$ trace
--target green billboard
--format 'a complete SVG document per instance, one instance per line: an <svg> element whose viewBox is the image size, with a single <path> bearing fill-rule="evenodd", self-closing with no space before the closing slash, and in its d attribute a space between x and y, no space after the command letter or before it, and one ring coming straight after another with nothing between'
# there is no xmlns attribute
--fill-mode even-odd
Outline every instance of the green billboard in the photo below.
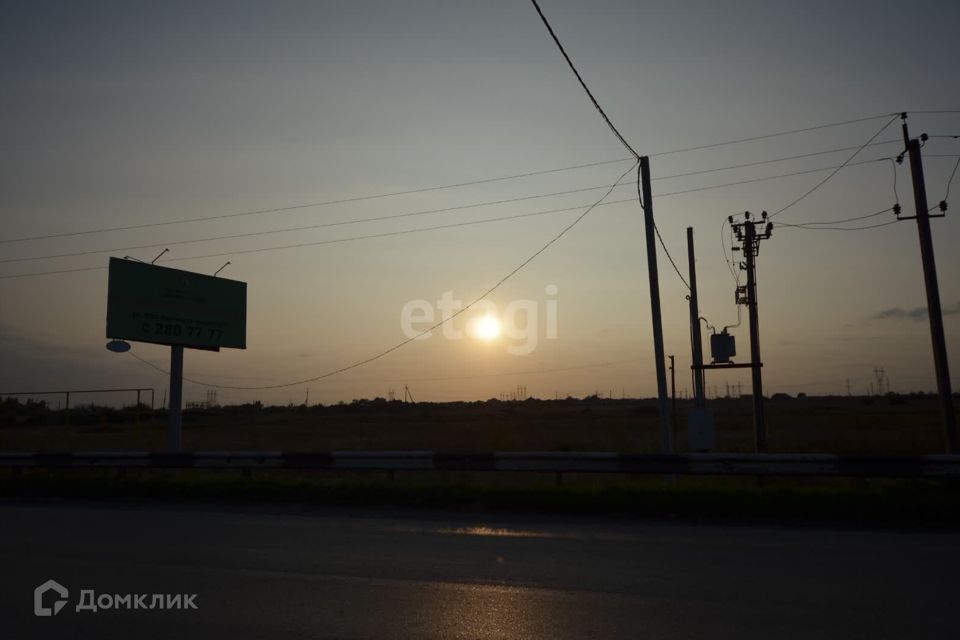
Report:
<svg viewBox="0 0 960 640"><path fill-rule="evenodd" d="M125 259L109 258L106 338L147 342L205 349L228 348L246 348L246 283Z"/></svg>

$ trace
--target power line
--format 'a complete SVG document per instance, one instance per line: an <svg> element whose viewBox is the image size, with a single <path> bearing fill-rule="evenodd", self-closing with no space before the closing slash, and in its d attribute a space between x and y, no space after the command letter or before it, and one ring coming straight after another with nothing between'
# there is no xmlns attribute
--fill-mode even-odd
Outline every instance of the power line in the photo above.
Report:
<svg viewBox="0 0 960 640"><path fill-rule="evenodd" d="M709 149L718 147L755 141L831 128L857 123L870 121L894 115L899 116L899 114L884 113L882 114L802 128L759 135L721 142L688 147L651 154L651 157L661 156L693 151Z"/></svg>
<svg viewBox="0 0 960 640"><path fill-rule="evenodd" d="M558 241L572 229L595 208L605 200L626 175L633 171L634 164L616 180L603 196L588 207L575 219L539 249L504 276L482 294L460 309L412 337L402 341L368 358L326 373L313 377L283 384L255 386L237 386L212 384L184 377L183 379L194 384L212 388L236 390L258 390L277 389L314 382L367 364L384 357L458 317L486 298L512 277ZM128 351L135 358L164 373L168 372Z"/></svg>
<svg viewBox="0 0 960 640"><path fill-rule="evenodd" d="M490 201L397 214L287 228L223 235L139 245L35 256L29 256L0 259L0 264L49 259L76 257L121 251L137 251L137 250L260 236L303 231L410 217L462 210L471 208L498 205L609 188L609 184ZM703 174L794 159L799 156L772 159L744 165L735 165L659 177L655 180L662 180L699 174ZM691 189L695 191L716 188L722 185ZM665 197L690 191L661 194ZM729 183L732 185L752 182L748 180L743 182ZM370 237L380 237L378 234Z"/></svg>
<svg viewBox="0 0 960 640"><path fill-rule="evenodd" d="M268 214L290 212L299 210L437 191L535 176L624 162L632 158L619 158L575 165L442 185L316 202L262 209L129 225L121 225L68 232L62 232L4 239L0 239L0 244L7 244L133 230ZM660 152L650 155L653 157L706 149L834 127L877 119L889 114L880 115L790 130L691 147ZM799 155L703 171L702 173L738 168L807 157L808 153ZM702 172L697 171L654 178L658 180L697 174ZM845 148L809 154L816 155L847 150Z"/></svg>
<svg viewBox="0 0 960 640"><path fill-rule="evenodd" d="M376 221L472 208L601 189L608 187L604 185L537 195L400 214L358 220L327 223L297 227L182 240L108 249L98 249L40 256L0 259L0 264L16 262L85 256L118 251L132 251L162 247L251 237L315 229L365 222ZM312 242L306 242L277 246L246 249L164 260L170 262L203 258L211 258L325 245L387 237L496 222L575 210L581 207L559 209L425 227ZM819 172L876 162L890 158L878 158L850 164L794 172L664 193L655 195L660 198L683 194ZM654 230L668 260L684 285L689 290L690 286L678 267L664 241L659 228L654 223ZM97 270L105 267L96 268L67 269L20 274L0 275L0 279ZM631 200L618 200L606 204L619 204ZM622 185L615 184L610 187L612 189Z"/></svg>
<svg viewBox="0 0 960 640"><path fill-rule="evenodd" d="M797 198L785 206L768 216L772 218L782 213L795 205L816 191L837 174L840 170L846 166L865 148L871 143L898 118L901 114L896 114L889 120L872 136L862 145L843 163L839 166L831 173L813 187Z"/></svg>
<svg viewBox="0 0 960 640"><path fill-rule="evenodd" d="M840 227L818 226L802 226L783 223L774 223L775 226L780 226L784 227L797 228L808 230L819 230L842 231L859 231L878 228L895 224L899 221L897 220L871 225L856 227Z"/></svg>
<svg viewBox="0 0 960 640"><path fill-rule="evenodd" d="M599 362L587 364L563 367L517 371L504 371L486 374L479 374L456 376L409 378L410 377L396 378L392 378L389 380L412 382L429 382L463 380L514 376L517 375L536 375L569 371L600 367L605 367L638 362L643 361L642 357L625 360L604 362Z"/></svg>
<svg viewBox="0 0 960 640"><path fill-rule="evenodd" d="M85 267L37 272L31 272L19 274L12 274L0 275L0 279L15 279L20 278L62 274L82 272L107 270L107 266L96 266L92 267Z"/></svg>
<svg viewBox="0 0 960 640"><path fill-rule="evenodd" d="M345 238L221 252L161 260L160 262L172 262L215 257L226 257L251 253L290 249L393 236L507 220L580 209L574 207L472 221L424 227L400 231L356 236ZM0 262L14 262L29 259L68 257L133 250L214 240L262 235L307 229L312 227L273 230L191 240L160 243L133 247L98 250L32 258L22 258L8 259ZM655 194L655 197L661 198L766 181L831 170L838 167L830 166L768 176ZM8 279L101 270L106 266L98 266L1 275L0 279ZM852 163L847 163L846 167L863 165L890 159L888 158L878 158ZM604 203L599 206L632 202L633 198ZM463 209L478 205L466 205L436 211ZM602 186L571 191L588 191L608 187ZM562 194L571 192L555 192L537 197ZM523 197L518 200L529 199L533 197ZM613 188L624 185L616 184ZM407 214L399 214L399 218Z"/></svg>
<svg viewBox="0 0 960 640"><path fill-rule="evenodd" d="M571 371L602 367L608 367L644 361L643 357L624 360L600 362L564 367L518 371L505 371L493 373L456 376L411 378L407 377L394 379L409 382L437 382L463 380L506 377L522 375L527 376ZM127 352L141 362L167 376L170 372L145 359L135 355L131 352Z"/></svg>
<svg viewBox="0 0 960 640"><path fill-rule="evenodd" d="M28 256L0 259L0 264L75 257L115 252L125 252L138 250L261 236L304 231L371 222L375 222L476 208L524 201L562 195L567 195L608 188L609 184L589 187L490 201L396 214L286 228L162 242L156 243L33 256ZM800 175L832 169L836 167L827 167L739 181L656 194L658 198L694 192ZM662 180L700 173L717 172L741 167L741 164L696 172L663 176L655 179ZM751 165L773 163L795 158L794 157L765 160ZM881 158L874 160L864 161L848 166L854 166L891 158ZM381 237L381 233L349 239L363 239L367 237ZM432 230L432 226L423 230Z"/></svg>
<svg viewBox="0 0 960 640"><path fill-rule="evenodd" d="M881 227L897 222L897 220L885 223L860 227L833 227L824 225L841 224L870 218L890 212L894 208L886 208L879 211L864 215L845 219L825 221L813 221L806 223L775 223L775 225L795 228L849 231L858 231ZM724 259L738 288L740 283L738 274L733 270L732 257L727 259L727 248L723 233L724 227L728 223L728 218L724 218L721 227L721 241ZM817 186L814 190L820 186L845 166L851 166L864 163L849 163L861 149L876 143L869 141L861 147L844 163L837 167L835 171ZM897 166L893 158L881 158L880 160L890 160L893 167L893 189L896 203L899 204L899 198L897 186ZM740 308L738 304L738 321L736 326L740 325ZM888 122L881 131L888 127L891 122ZM813 191L813 189L800 198L801 199Z"/></svg>
<svg viewBox="0 0 960 640"><path fill-rule="evenodd" d="M541 171L537 171L445 185L348 198L265 209L176 220L109 227L71 232L65 232L10 239L0 239L0 244L68 237L108 232L149 228L170 225L282 212L396 196L412 194L506 180L626 161L628 159L614 159ZM712 148L840 126L877 119L889 114L878 115L732 140L660 152L650 155L659 156ZM545 26L583 88L608 126L624 146L638 159L639 155L619 132L589 89L556 35L536 0L531 0ZM918 113L945 113L931 111Z"/></svg>
<svg viewBox="0 0 960 640"><path fill-rule="evenodd" d="M0 244L4 244L40 240L131 230L249 216L286 212L309 208L322 207L405 195L409 195L502 181L624 162L633 158L620 158L556 168L534 171L510 175L415 189L352 197L264 209L245 211L182 219L121 226L104 227L95 229L40 235L10 239L0 239Z"/></svg>
<svg viewBox="0 0 960 640"><path fill-rule="evenodd" d="M801 223L776 223L777 226L798 227L816 227L824 225L839 224L867 219L892 212L892 208L888 207L881 210L868 214L844 219L821 221L813 221Z"/></svg>
<svg viewBox="0 0 960 640"><path fill-rule="evenodd" d="M733 269L732 252L728 259L727 252L727 246L726 237L724 233L725 228L728 223L728 218L724 216L721 226L720 231L721 245L724 259L733 278L738 287L739 285L739 278Z"/></svg>
<svg viewBox="0 0 960 640"><path fill-rule="evenodd" d="M552 368L548 369L531 370L512 372L500 372L489 374L480 374L461 376L403 379L411 381L445 381L513 376L516 375L537 375L549 373L554 373L586 369L590 368L616 366L616 365L633 363L643 361L642 357L634 359L615 361L593 363L573 366Z"/></svg>
<svg viewBox="0 0 960 640"><path fill-rule="evenodd" d="M664 242L664 241L657 225L654 222L654 229L657 237L669 261L680 280L689 291L690 285L682 274Z"/></svg>
<svg viewBox="0 0 960 640"><path fill-rule="evenodd" d="M166 259L158 262L165 263L215 257L225 257L237 255L300 248L395 236L488 223L573 211L582 209L583 205L542 211L440 225L342 238L249 249ZM68 269L18 274L0 275L0 279L57 274L106 269L106 265L87 268ZM603 206L634 202L633 198L605 202L596 206Z"/></svg>
<svg viewBox="0 0 960 640"><path fill-rule="evenodd" d="M897 184L898 178L898 166L896 162L893 158L890 158L893 174L893 191L895 198L895 202L898 206L901 199L899 197Z"/></svg>
<svg viewBox="0 0 960 640"><path fill-rule="evenodd" d="M609 188L610 184L590 187L491 201L397 214L309 225L297 227L250 232L164 242L142 245L91 250L67 253L0 259L0 264L47 259L74 257L122 251L132 251L144 249L252 237L282 233L302 231L403 218L511 203L560 195L566 195ZM381 234L361 237L381 237ZM580 209L580 206L565 210Z"/></svg>
<svg viewBox="0 0 960 640"><path fill-rule="evenodd" d="M663 193L653 194L659 198L696 192L732 186L736 186L784 178L815 173L832 170L839 170L844 168L875 163L889 160L890 156L877 158L839 165L804 170L756 178L747 179L715 185L710 185L702 187L698 187Z"/></svg>
<svg viewBox="0 0 960 640"><path fill-rule="evenodd" d="M483 203L478 203L447 208L372 218L364 220L338 222L277 230L271 230L188 240L42 256L23 257L0 260L3 263L81 256L161 247L306 230L352 223L403 217L469 208L607 188L600 186ZM162 260L161 262L173 262L214 257L222 257L340 243L395 236L524 218L576 210L581 207L571 207L470 221L343 238L222 252ZM824 167L763 177L656 194L660 198L802 175L853 166L858 166L892 159L885 157L830 167ZM1 275L0 279L8 279L101 270L107 267L98 266ZM655 226L660 243L681 280L689 287ZM623 199L605 203L600 206L632 202L633 199ZM736 282L730 260L725 258ZM612 188L624 185L616 184Z"/></svg>
<svg viewBox="0 0 960 640"><path fill-rule="evenodd" d="M619 140L624 147L639 161L640 156L621 134L612 122L603 109L588 87L545 16L536 0L531 0L532 3L553 40L582 87L599 113L610 129Z"/></svg>
<svg viewBox="0 0 960 640"><path fill-rule="evenodd" d="M960 167L960 157L958 157L957 161L954 166L947 183L946 192L942 202L947 202L949 198L950 190L953 180L957 173L958 167Z"/></svg>
<svg viewBox="0 0 960 640"><path fill-rule="evenodd" d="M744 163L709 169L691 171L665 176L653 177L653 181L700 175L710 173L759 166L793 160L832 154L861 148L860 147L850 146L800 154ZM892 139L883 141L871 143L865 146L877 146L896 143L902 143L902 139Z"/></svg>
<svg viewBox="0 0 960 640"><path fill-rule="evenodd" d="M597 186L490 201L404 213L325 223L282 229L215 236L205 238L163 242L146 245L141 245L67 253L0 259L0 264L5 263L92 255L114 251L132 251L149 248L266 235L389 220L479 207L496 205L607 188L608 184ZM845 151L854 147L846 147L796 155L680 173L652 178L654 181L672 179L764 165ZM250 215L254 213L291 211L297 209L285 208L225 215ZM535 175L549 172L564 171L572 167L527 173L521 175ZM624 161L614 160L575 166L578 168ZM900 140L891 140L874 143L874 145L889 144ZM78 232L72 235L89 234L100 232L93 230L87 232ZM61 237L65 234L54 234L45 237L50 238ZM351 200L342 200L330 202L345 202ZM15 242L19 240L0 241L1 242ZM490 180L499 180L507 178L495 178ZM310 205L297 205L298 208Z"/></svg>

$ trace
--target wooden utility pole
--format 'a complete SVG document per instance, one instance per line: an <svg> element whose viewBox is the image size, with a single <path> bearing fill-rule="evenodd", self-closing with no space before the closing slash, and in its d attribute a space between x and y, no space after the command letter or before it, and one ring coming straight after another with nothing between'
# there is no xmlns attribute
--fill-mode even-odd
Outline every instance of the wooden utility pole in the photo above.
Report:
<svg viewBox="0 0 960 640"><path fill-rule="evenodd" d="M646 249L648 264L649 289L651 302L652 325L654 337L654 354L656 369L660 431L661 437L661 453L668 454L673 452L670 422L669 402L667 392L663 337L655 236L656 232L653 211L649 157L643 155L640 159L640 169L642 189L645 230Z"/></svg>
<svg viewBox="0 0 960 640"><path fill-rule="evenodd" d="M949 371L941 305L930 223L930 218L925 186L922 161L920 140L910 138L906 121L906 113L901 114L903 136L909 158L913 185L914 199L924 278L938 392L940 400L942 417L949 453L955 454L960 453L960 440L958 440L957 427Z"/></svg>
<svg viewBox="0 0 960 640"><path fill-rule="evenodd" d="M694 399L696 408L701 409L705 408L704 379L702 341L700 326L695 259L693 227L687 227L687 238L690 288L689 299L690 320L692 347Z"/></svg>

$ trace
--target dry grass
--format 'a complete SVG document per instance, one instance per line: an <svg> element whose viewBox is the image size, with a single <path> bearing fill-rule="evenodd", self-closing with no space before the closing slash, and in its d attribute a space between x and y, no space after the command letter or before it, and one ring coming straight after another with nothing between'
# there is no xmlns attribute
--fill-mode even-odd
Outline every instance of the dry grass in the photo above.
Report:
<svg viewBox="0 0 960 640"><path fill-rule="evenodd" d="M520 450L575 450L655 452L659 446L656 408L651 400L598 401L549 402L349 405L322 408L270 410L187 412L183 440L185 450L237 449L260 450ZM767 401L770 451L879 454L942 453L945 445L935 398L884 399L840 398L814 398L801 400ZM72 425L54 424L27 425L21 421L0 425L0 451L162 450L165 446L165 419L160 415L136 425L132 423ZM753 443L750 400L718 400L711 403L717 417L718 451L752 451ZM677 436L678 450L685 450L685 403L680 403Z"/></svg>

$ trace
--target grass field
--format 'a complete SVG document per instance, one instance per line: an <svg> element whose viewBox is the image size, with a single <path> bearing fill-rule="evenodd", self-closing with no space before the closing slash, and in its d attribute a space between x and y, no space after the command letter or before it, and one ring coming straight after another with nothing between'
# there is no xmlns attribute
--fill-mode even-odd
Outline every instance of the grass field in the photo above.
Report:
<svg viewBox="0 0 960 640"><path fill-rule="evenodd" d="M12 500L81 499L188 501L287 501L340 505L396 505L434 508L487 509L623 513L631 516L757 518L780 520L883 523L898 526L955 526L960 524L960 495L954 482L825 478L768 478L760 486L755 478L679 477L674 479L600 474L564 474L561 486L553 473L406 472L402 473L259 470L249 474L233 471L93 470L0 472L0 498ZM652 400L582 400L430 404L369 401L326 407L229 407L185 413L183 441L184 450L439 450L443 451L564 450L655 452L660 448L656 406ZM771 451L876 454L943 453L944 441L936 398L817 398L768 401L769 440ZM165 416L144 414L137 423L132 412L75 409L67 425L62 411L19 416L8 411L0 420L0 451L164 450ZM752 451L752 405L748 399L711 401L717 417L718 451ZM687 403L678 403L677 449L684 451Z"/></svg>
<svg viewBox="0 0 960 640"><path fill-rule="evenodd" d="M728 520L756 519L801 524L831 524L953 528L960 526L960 493L955 482L925 480L767 479L761 488L753 478L714 478L690 477L673 479L569 474L561 486L554 483L552 474L486 474L426 472L399 474L391 480L381 473L357 473L258 471L250 477L233 471L134 471L123 473L101 470L69 471L33 471L0 473L0 500L37 502L47 500L103 500L139 503L289 503L375 507L393 506L435 509L484 510L619 514L628 517Z"/></svg>
<svg viewBox="0 0 960 640"><path fill-rule="evenodd" d="M404 450L424 449L448 451L571 450L655 452L660 448L656 406L652 400L586 400L456 403L410 403L370 401L323 407L235 407L185 412L183 442L184 450ZM770 452L893 454L943 453L945 446L937 402L934 397L839 398L772 399L767 402ZM75 408L67 425L62 411L33 419L7 414L0 423L0 451L164 450L165 444L165 415L145 413L136 424L131 413L108 416ZM717 420L718 451L745 452L753 450L752 405L748 399L723 399L711 401ZM676 435L677 450L686 451L686 412L690 403L679 402Z"/></svg>

